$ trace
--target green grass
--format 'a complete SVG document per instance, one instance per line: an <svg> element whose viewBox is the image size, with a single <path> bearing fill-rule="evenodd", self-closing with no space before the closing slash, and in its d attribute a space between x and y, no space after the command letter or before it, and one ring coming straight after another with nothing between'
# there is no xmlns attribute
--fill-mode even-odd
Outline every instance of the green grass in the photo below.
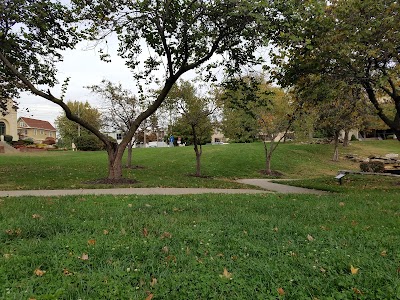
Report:
<svg viewBox="0 0 400 300"><path fill-rule="evenodd" d="M400 201L400 192L394 190L385 194L380 191L365 191L361 193L335 194L324 196L296 195L207 195L185 196L97 196L36 198L35 197L0 199L0 299L144 299L151 293L158 299L400 299ZM232 275L231 280L222 276L225 268ZM36 269L47 272L42 276L34 275ZM351 274L351 265L359 269L358 274ZM285 290L285 295L279 297L278 288ZM87 260L80 259L85 254L89 255Z"/></svg>
<svg viewBox="0 0 400 300"><path fill-rule="evenodd" d="M208 178L198 178L187 175L194 173L195 163L194 150L190 147L134 149L134 165L142 165L145 169L124 170L124 177L135 179L139 181L134 187L204 187L237 188L242 186L231 181L237 178L263 178L260 172L264 167L264 158L263 147L260 142L250 144L235 144L215 146L205 146L202 161L202 172ZM105 152L69 152L46 152L38 154L20 154L16 155L8 154L0 156L0 175L2 179L0 183L0 190L31 189L59 189L108 187L104 185L93 185L86 182L107 177L107 158ZM272 168L282 173L284 178L292 178L296 179L328 177L334 176L341 169L358 169L358 164L344 159L337 163L331 161L333 145L312 145L288 143L280 145L273 157ZM353 153L366 156L373 154L399 153L399 145L398 141L373 141L369 142L355 142L349 147L340 149L342 156L346 153Z"/></svg>

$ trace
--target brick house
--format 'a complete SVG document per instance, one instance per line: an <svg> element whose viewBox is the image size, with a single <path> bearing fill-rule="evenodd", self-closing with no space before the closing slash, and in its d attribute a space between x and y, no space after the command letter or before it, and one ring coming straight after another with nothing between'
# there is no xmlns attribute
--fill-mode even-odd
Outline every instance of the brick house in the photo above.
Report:
<svg viewBox="0 0 400 300"><path fill-rule="evenodd" d="M21 139L27 138L31 138L35 143L40 143L44 141L47 137L51 137L56 139L56 129L47 121L40 120L24 117L20 117L17 122L18 134Z"/></svg>

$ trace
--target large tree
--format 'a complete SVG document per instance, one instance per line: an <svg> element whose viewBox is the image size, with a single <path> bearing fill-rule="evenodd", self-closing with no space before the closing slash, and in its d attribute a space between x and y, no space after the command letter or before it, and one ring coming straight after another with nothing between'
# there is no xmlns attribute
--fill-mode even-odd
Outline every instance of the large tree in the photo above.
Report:
<svg viewBox="0 0 400 300"><path fill-rule="evenodd" d="M240 71L240 66L247 63L256 63L255 50L260 45L261 31L267 29L265 13L267 9L264 1L218 0L205 1L195 0L191 1L177 0L172 1L144 0L135 1L115 0L96 0L90 1L72 0L73 6L82 26L86 26L85 34L87 38L99 42L110 34L117 34L120 43L118 52L125 60L128 67L132 69L135 81L147 84L157 82L163 87L152 103L131 122L131 127L119 145L110 140L93 126L72 112L60 97L54 96L49 90L43 91L39 85L52 86L55 82L55 73L54 60L61 58L60 51L66 48L73 48L78 38L77 30L68 26L70 12L57 1L41 0L35 2L26 0L4 1L1 7L1 47L0 58L2 62L1 73L1 81L7 85L8 94L17 94L22 88L61 106L65 111L67 118L80 124L92 132L104 143L108 153L109 181L119 181L122 176L122 156L127 145L142 122L154 113L163 102L174 84L181 76L189 71L205 67L205 71L211 71L213 67L222 66L231 71ZM100 57L109 62L107 53L103 51Z"/></svg>
<svg viewBox="0 0 400 300"><path fill-rule="evenodd" d="M281 51L274 61L280 66L277 73L280 83L286 86L294 85L305 76L312 74L323 74L327 80L340 80L351 85L357 84L362 86L380 118L393 130L400 142L400 32L398 27L400 23L400 2L393 0L340 0L332 1L318 0L305 2L295 0L287 2L287 6L297 7L290 14L282 13L280 20L282 25L281 30L274 38ZM384 103L389 103L396 112L394 116L388 115L383 108Z"/></svg>

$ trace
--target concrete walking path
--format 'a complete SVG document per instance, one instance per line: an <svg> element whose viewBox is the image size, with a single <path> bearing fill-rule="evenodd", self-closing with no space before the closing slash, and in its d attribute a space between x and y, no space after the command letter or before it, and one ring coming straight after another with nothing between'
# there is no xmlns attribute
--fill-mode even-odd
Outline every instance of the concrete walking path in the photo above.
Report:
<svg viewBox="0 0 400 300"><path fill-rule="evenodd" d="M238 179L240 180L236 180L236 182L250 185L259 187L266 190L275 192L280 193L289 194L293 193L294 194L308 194L321 195L326 194L329 192L319 190L303 188L299 187L291 186L283 184L276 183L270 182L275 179ZM281 180L284 181L286 180Z"/></svg>
<svg viewBox="0 0 400 300"><path fill-rule="evenodd" d="M178 195L201 194L256 194L269 193L265 190L247 189L223 189L201 188L112 188L110 189L85 189L63 190L28 190L6 191L0 191L0 197L9 197L32 196L55 196L78 195Z"/></svg>
<svg viewBox="0 0 400 300"><path fill-rule="evenodd" d="M82 195L179 195L202 194L251 194L276 193L282 193L287 194L291 193L296 194L309 194L322 195L328 192L285 185L271 182L272 179L239 179L236 182L257 187L259 189L228 189L206 188L121 188L99 189L47 190L26 190L4 191L0 191L0 197L40 196L42 197L53 196Z"/></svg>

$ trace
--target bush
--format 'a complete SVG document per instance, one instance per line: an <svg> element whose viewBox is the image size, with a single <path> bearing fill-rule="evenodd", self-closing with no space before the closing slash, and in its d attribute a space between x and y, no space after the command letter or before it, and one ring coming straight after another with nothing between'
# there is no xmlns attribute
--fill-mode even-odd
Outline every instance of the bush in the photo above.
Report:
<svg viewBox="0 0 400 300"><path fill-rule="evenodd" d="M8 143L11 143L13 139L13 136L9 135L4 135L4 141Z"/></svg>
<svg viewBox="0 0 400 300"><path fill-rule="evenodd" d="M77 149L83 151L95 151L102 150L102 144L101 142L96 136L92 135L86 135L84 136L78 137L75 142Z"/></svg>
<svg viewBox="0 0 400 300"><path fill-rule="evenodd" d="M54 138L52 137L46 137L46 139L41 143L48 145L54 145L56 142Z"/></svg>
<svg viewBox="0 0 400 300"><path fill-rule="evenodd" d="M358 141L358 140L355 135L352 135L351 137L351 141Z"/></svg>
<svg viewBox="0 0 400 300"><path fill-rule="evenodd" d="M26 145L30 145L34 144L34 142L32 138L28 137L24 138L23 140L25 144Z"/></svg>
<svg viewBox="0 0 400 300"><path fill-rule="evenodd" d="M364 162L360 163L360 168L362 172L368 172L379 173L383 173L385 169L384 168L384 163L381 161L372 161L368 162Z"/></svg>

